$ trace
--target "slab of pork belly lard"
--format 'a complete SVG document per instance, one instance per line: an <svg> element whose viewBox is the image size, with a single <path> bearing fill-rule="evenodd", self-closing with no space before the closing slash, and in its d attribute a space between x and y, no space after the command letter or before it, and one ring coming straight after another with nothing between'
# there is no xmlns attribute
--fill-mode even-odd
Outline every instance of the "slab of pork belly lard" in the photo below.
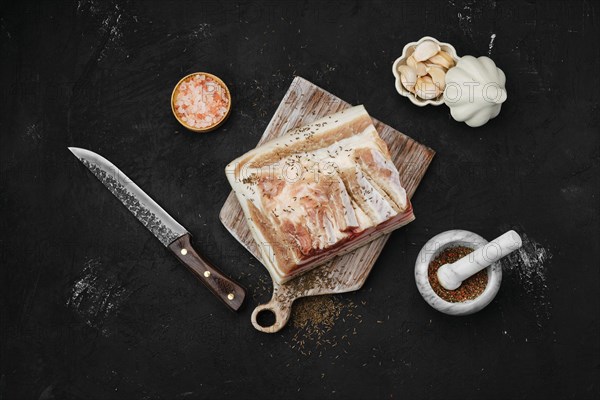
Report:
<svg viewBox="0 0 600 400"><path fill-rule="evenodd" d="M412 207L401 184L398 171L392 161L386 143L380 138L364 106L356 106L320 119L310 124L293 130L246 153L226 166L227 177L241 205L253 236L260 250L263 262L276 282L282 283L325 262L338 255L346 253L414 220Z"/></svg>

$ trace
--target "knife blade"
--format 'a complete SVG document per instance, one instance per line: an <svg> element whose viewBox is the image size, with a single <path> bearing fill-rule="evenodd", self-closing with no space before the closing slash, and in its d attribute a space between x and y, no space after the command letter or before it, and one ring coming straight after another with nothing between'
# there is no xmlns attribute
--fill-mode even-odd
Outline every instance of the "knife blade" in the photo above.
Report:
<svg viewBox="0 0 600 400"><path fill-rule="evenodd" d="M245 290L238 284L218 270L212 263L195 251L191 244L189 232L173 218L158 204L112 163L100 155L89 150L75 147L69 147L70 151L93 173L133 215L199 279L203 283L232 310L237 311L240 307L245 297Z"/></svg>

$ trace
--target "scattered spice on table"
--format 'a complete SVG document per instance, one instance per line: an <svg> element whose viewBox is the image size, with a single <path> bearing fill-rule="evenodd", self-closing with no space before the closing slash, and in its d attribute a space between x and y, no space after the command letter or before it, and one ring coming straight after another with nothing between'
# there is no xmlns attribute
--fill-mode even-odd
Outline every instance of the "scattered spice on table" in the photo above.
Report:
<svg viewBox="0 0 600 400"><path fill-rule="evenodd" d="M359 312L359 307L365 307L367 303L363 300L358 304L354 303L352 299L337 295L322 295L299 298L293 302L291 318L288 324L281 332L281 336L291 349L306 357L322 357L329 349L340 346L343 353L347 353L346 349L351 346L351 338L359 333L359 326L363 321L363 317ZM244 270L236 277L241 281L251 281L246 283L254 301L259 304L268 302L271 295L273 286L268 274L262 273L256 275ZM298 293L319 285L330 285L332 277L324 276L318 276L310 272L297 278L296 286ZM279 301L285 301L285 294L284 298ZM295 296L288 293L288 296Z"/></svg>
<svg viewBox="0 0 600 400"><path fill-rule="evenodd" d="M434 292L444 300L454 303L463 302L475 299L484 292L488 282L488 276L486 268L480 271L462 282L461 286L455 290L447 290L440 284L437 276L437 272L440 267L445 264L453 263L473 252L473 249L463 246L457 246L445 249L429 264L428 271L429 282Z"/></svg>
<svg viewBox="0 0 600 400"><path fill-rule="evenodd" d="M322 295L302 298L294 302L292 315L290 323L290 332L294 332L288 343L290 347L305 356L313 356L321 357L327 349L339 346L350 347L350 337L357 334L356 324L349 321L358 321L359 325L362 321L362 316L356 312L358 307L352 300L339 297L339 296ZM345 324L348 322L346 329L335 329L337 334L333 333L334 326L341 323Z"/></svg>
<svg viewBox="0 0 600 400"><path fill-rule="evenodd" d="M244 284L255 303L260 304L268 302L270 298L273 285L270 276L265 273L253 273L249 271L242 271L237 275L237 280L244 282ZM258 267L251 263L250 263L250 267Z"/></svg>
<svg viewBox="0 0 600 400"><path fill-rule="evenodd" d="M518 296L526 296L522 302L535 319L536 325L541 329L546 321L550 319L552 306L549 296L549 288L547 280L548 269L547 266L552 257L550 250L543 245L532 238L528 237L525 233L521 233L522 243L521 248L500 260L503 272L507 279L511 279L514 283L514 287L519 290L514 293ZM515 227L519 229L522 227Z"/></svg>

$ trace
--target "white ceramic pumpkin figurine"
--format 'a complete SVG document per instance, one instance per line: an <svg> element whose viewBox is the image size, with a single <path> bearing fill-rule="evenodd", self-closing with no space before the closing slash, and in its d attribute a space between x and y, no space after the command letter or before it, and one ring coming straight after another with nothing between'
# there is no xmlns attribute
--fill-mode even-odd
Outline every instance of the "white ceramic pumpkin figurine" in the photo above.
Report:
<svg viewBox="0 0 600 400"><path fill-rule="evenodd" d="M463 122L472 127L477 127L483 125L499 114L502 103L508 98L505 86L506 77L502 70L500 70L490 58L484 56L477 58L470 56L464 56L458 61L457 65L446 72L446 86L444 92L444 101L450 109L452 117L458 121Z"/></svg>

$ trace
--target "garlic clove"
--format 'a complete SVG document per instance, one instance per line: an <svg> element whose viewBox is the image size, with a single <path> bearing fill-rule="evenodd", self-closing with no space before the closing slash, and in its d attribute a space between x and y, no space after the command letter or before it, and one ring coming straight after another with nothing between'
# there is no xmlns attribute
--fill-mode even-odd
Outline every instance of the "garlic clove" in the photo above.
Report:
<svg viewBox="0 0 600 400"><path fill-rule="evenodd" d="M443 50L441 50L438 54L447 60L450 64L452 67L455 63L455 62L452 56L447 52Z"/></svg>
<svg viewBox="0 0 600 400"><path fill-rule="evenodd" d="M441 51L428 59L429 62L438 65L447 69L448 69L454 66L454 61L448 53Z"/></svg>
<svg viewBox="0 0 600 400"><path fill-rule="evenodd" d="M422 62L418 62L416 66L416 73L418 77L423 76L427 74L427 66Z"/></svg>
<svg viewBox="0 0 600 400"><path fill-rule="evenodd" d="M408 57L406 61L406 65L407 65L415 70L417 69L417 62L412 55Z"/></svg>
<svg viewBox="0 0 600 400"><path fill-rule="evenodd" d="M398 68L398 72L403 75L407 75L416 74L416 73L415 69L408 65L399 65Z"/></svg>
<svg viewBox="0 0 600 400"><path fill-rule="evenodd" d="M416 92L415 91L415 81L408 81L408 80L405 75L401 75L401 78L400 78L402 85L407 90L412 93Z"/></svg>
<svg viewBox="0 0 600 400"><path fill-rule="evenodd" d="M426 40L416 46L415 50L412 56L413 56L416 61L424 61L437 54L440 50L440 46L436 43L430 40Z"/></svg>
<svg viewBox="0 0 600 400"><path fill-rule="evenodd" d="M431 77L426 75L418 78L415 87L415 94L419 97L426 100L433 99L439 96L441 92L436 86L433 81Z"/></svg>
<svg viewBox="0 0 600 400"><path fill-rule="evenodd" d="M444 67L437 64L432 63L430 62L426 62L425 64L429 70L429 68L435 68L442 69L445 73L447 70L448 69Z"/></svg>
<svg viewBox="0 0 600 400"><path fill-rule="evenodd" d="M446 73L442 67L434 66L436 67L429 67L427 70L428 75L430 76L433 82L439 90L440 92L444 90L445 86L445 77Z"/></svg>
<svg viewBox="0 0 600 400"><path fill-rule="evenodd" d="M406 78L403 76L401 76L401 82L405 89L414 94L415 92L415 82L407 82Z"/></svg>
<svg viewBox="0 0 600 400"><path fill-rule="evenodd" d="M414 93L414 89L417 79L417 75L414 69L407 65L402 65L397 68L400 73L400 79L403 86L409 91Z"/></svg>

